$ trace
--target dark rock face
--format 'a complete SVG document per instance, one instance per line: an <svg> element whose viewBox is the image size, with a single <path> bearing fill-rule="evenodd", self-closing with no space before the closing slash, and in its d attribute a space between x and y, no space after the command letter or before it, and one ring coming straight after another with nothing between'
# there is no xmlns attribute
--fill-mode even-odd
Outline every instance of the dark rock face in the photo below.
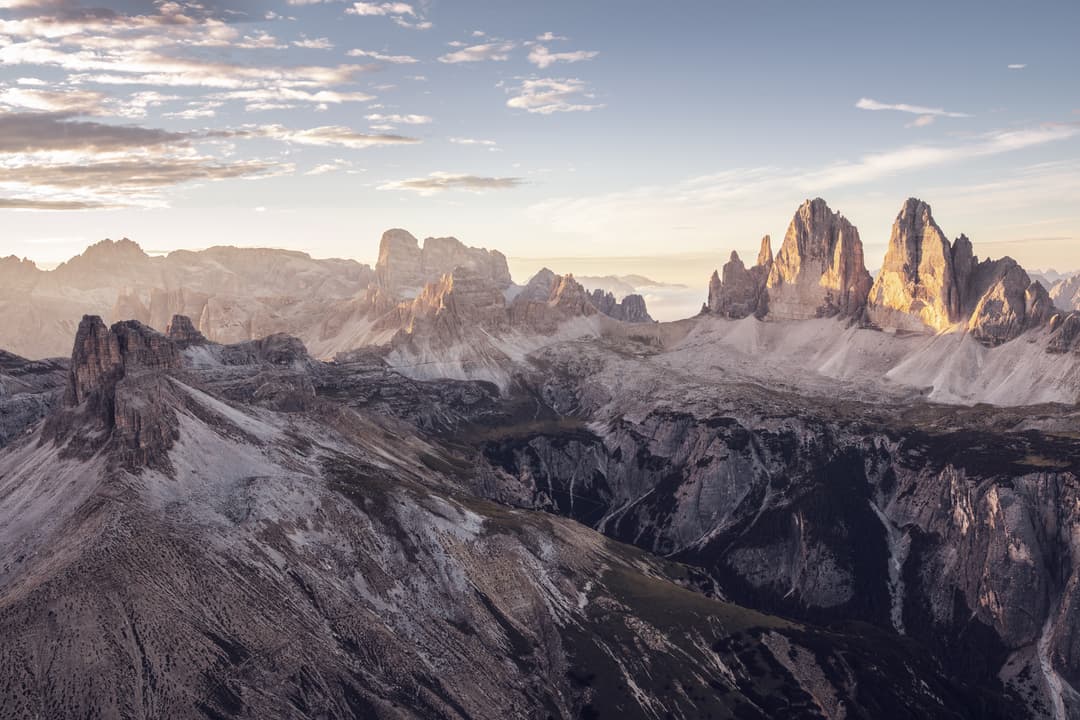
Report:
<svg viewBox="0 0 1080 720"><path fill-rule="evenodd" d="M168 463L167 452L177 435L177 420L166 374L181 367L179 350L170 339L137 321L124 321L107 328L98 316L85 316L79 326L72 355L63 411L55 413L46 424L45 437L79 454L94 452L104 443L111 443L118 448L117 457L130 468L149 466L165 467Z"/></svg>
<svg viewBox="0 0 1080 720"><path fill-rule="evenodd" d="M181 349L196 345L206 344L208 342L204 335L195 328L190 318L184 315L174 315L166 327L165 333L169 339Z"/></svg>
<svg viewBox="0 0 1080 720"><path fill-rule="evenodd" d="M0 349L0 448L29 431L56 406L62 402L68 378L67 362L60 360L31 361Z"/></svg>
<svg viewBox="0 0 1080 720"><path fill-rule="evenodd" d="M117 336L108 329L99 316L84 316L78 328L71 358L68 387L64 401L69 405L79 405L97 395L107 395L111 393L116 383L123 374L123 365Z"/></svg>
<svg viewBox="0 0 1080 720"><path fill-rule="evenodd" d="M1004 430L1029 417L1028 411L917 408L908 416L844 404L817 403L811 417L805 415L805 401L778 393L755 395L743 388L711 416L661 406L633 421L613 414L590 415L598 403L615 402L595 385L595 373L570 363L550 368L530 391L548 402L549 418L534 410L529 423L492 420L501 430L480 447L493 472L481 482L495 497L571 517L620 540L704 569L729 599L812 622L860 619L903 634L931 648L943 664L967 682L996 685L999 697L1023 694L1032 709L1019 715L1038 717L1055 693L1056 678L1080 678L1080 653L1075 652L1080 561L1071 538L1080 521L1077 511L1080 446L1074 436ZM1080 335L1080 325L1060 315L1051 326L1064 347ZM570 419L555 408L574 408Z"/></svg>

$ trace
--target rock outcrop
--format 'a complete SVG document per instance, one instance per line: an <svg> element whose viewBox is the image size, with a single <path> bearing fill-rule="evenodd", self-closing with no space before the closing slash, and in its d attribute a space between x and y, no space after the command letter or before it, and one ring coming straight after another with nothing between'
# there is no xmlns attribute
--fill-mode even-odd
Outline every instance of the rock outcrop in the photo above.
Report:
<svg viewBox="0 0 1080 720"><path fill-rule="evenodd" d="M640 294L633 293L624 296L622 300L616 301L615 294L599 289L594 289L589 296L593 304L601 313L618 320L631 323L641 323L654 322L648 312L645 300Z"/></svg>
<svg viewBox="0 0 1080 720"><path fill-rule="evenodd" d="M206 344L208 342L204 335L195 328L190 318L185 315L178 314L173 316L166 327L165 333L169 339L182 349L194 345Z"/></svg>
<svg viewBox="0 0 1080 720"><path fill-rule="evenodd" d="M498 288L508 288L512 283L505 256L498 251L469 247L452 237L425 239L422 249L416 238L405 230L393 229L387 231L382 237L376 271L376 277L380 287L396 293L416 291L428 283L438 282L441 277L461 267L465 267L488 279Z"/></svg>
<svg viewBox="0 0 1080 720"><path fill-rule="evenodd" d="M819 198L805 202L797 211L788 229L783 243L772 265L766 285L768 293L768 317L775 319L803 319L828 316L857 317L862 314L872 281L864 262L863 247L856 228L843 216L830 210L824 200Z"/></svg>
<svg viewBox="0 0 1080 720"><path fill-rule="evenodd" d="M968 329L974 337L984 344L992 346L1012 340L1024 332L1046 324L1054 313L1053 303L1048 293L1039 282L1032 283L1024 270L1010 257L995 261L983 261L975 271L976 288L978 300L971 313L968 323Z"/></svg>
<svg viewBox="0 0 1080 720"><path fill-rule="evenodd" d="M869 320L879 325L914 331L930 330L936 332L949 328L960 319L962 310L961 289L954 266L954 251L961 254L960 267L964 275L971 258L970 243L951 245L933 218L929 204L915 198L906 201L894 223L883 265L870 291L868 305Z"/></svg>
<svg viewBox="0 0 1080 720"><path fill-rule="evenodd" d="M773 265L773 257L769 235L762 239L756 265L748 269L734 250L729 260L722 268L722 277L715 270L709 284L709 296L706 307L708 312L737 320L752 315L763 317L768 309L768 296L766 290L766 284Z"/></svg>
<svg viewBox="0 0 1080 720"><path fill-rule="evenodd" d="M1048 288L1049 294L1055 305L1059 309L1066 312L1080 310L1080 274L1069 277L1059 279Z"/></svg>
<svg viewBox="0 0 1080 720"><path fill-rule="evenodd" d="M135 320L119 322L107 329L100 317L87 315L80 323L72 353L64 407L49 418L46 427L46 437L66 446L74 453L94 453L104 441L113 443L122 462L132 469L148 465L164 468L168 466L167 452L179 430L167 374L181 366L178 348L169 338ZM86 423L84 418L93 418L94 422Z"/></svg>

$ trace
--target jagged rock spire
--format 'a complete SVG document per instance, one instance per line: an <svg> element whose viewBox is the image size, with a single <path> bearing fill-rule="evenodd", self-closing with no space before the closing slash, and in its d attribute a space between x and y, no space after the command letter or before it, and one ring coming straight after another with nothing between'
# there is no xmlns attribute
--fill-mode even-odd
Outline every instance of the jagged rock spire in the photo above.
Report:
<svg viewBox="0 0 1080 720"><path fill-rule="evenodd" d="M805 201L797 211L790 224L779 252L774 259L767 281L769 317L777 319L800 319L829 316L856 317L862 313L872 280L865 266L862 244L857 229L843 216L831 210L822 198Z"/></svg>

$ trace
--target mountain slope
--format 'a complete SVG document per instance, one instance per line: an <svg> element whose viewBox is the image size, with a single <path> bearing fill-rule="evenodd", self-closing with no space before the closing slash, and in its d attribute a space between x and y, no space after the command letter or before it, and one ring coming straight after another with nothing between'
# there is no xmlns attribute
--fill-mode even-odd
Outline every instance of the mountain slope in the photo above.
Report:
<svg viewBox="0 0 1080 720"><path fill-rule="evenodd" d="M898 642L882 653L880 632L855 626L825 631L759 613L697 593L694 573L604 538L576 522L490 503L461 491L477 482L474 467L442 439L451 428L494 412L499 400L490 388L472 383L418 384L373 363L323 366L285 336L232 346L196 343L184 348L136 322L104 327L87 317L72 359L65 402L39 428L0 451L0 715L6 717L330 717L594 717L973 716L1008 709L974 686L952 679L916 644ZM417 392L441 410L415 417Z"/></svg>

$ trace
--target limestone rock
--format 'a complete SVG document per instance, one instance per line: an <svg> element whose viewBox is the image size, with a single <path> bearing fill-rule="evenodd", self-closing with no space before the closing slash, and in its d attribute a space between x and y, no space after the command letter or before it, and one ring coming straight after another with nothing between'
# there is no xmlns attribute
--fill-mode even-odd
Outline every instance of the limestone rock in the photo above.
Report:
<svg viewBox="0 0 1080 720"><path fill-rule="evenodd" d="M1080 310L1080 274L1057 280L1049 289L1049 294L1057 308L1063 311L1068 312L1076 310Z"/></svg>
<svg viewBox="0 0 1080 720"><path fill-rule="evenodd" d="M173 316L166 328L166 334L171 341L181 348L204 344L208 342L204 335L195 328L191 320L188 316L178 314Z"/></svg>
<svg viewBox="0 0 1080 720"><path fill-rule="evenodd" d="M135 320L120 322L107 329L100 317L87 315L81 320L72 354L64 406L47 420L44 437L66 446L71 453L91 455L104 443L112 443L117 459L130 469L146 466L169 467L167 451L177 436L178 423L174 409L176 402L166 376L168 372L179 368L181 363L177 347L169 338ZM92 418L95 422L88 424L81 418Z"/></svg>
<svg viewBox="0 0 1080 720"><path fill-rule="evenodd" d="M425 283L419 244L415 237L403 229L390 229L383 233L380 243L378 258L375 269L377 281L382 288L395 289L406 287L417 287Z"/></svg>
<svg viewBox="0 0 1080 720"><path fill-rule="evenodd" d="M974 338L985 344L993 346L1012 340L1024 332L1047 322L1052 314L1052 303L1046 290L1038 283L1031 283L1027 274L1011 257L996 261L983 261L977 274L990 279L982 292L968 322L968 328Z"/></svg>
<svg viewBox="0 0 1080 720"><path fill-rule="evenodd" d="M768 317L776 319L801 319L832 316L855 317L862 313L872 281L864 263L863 248L856 228L843 216L830 210L824 200L819 198L805 202L797 211L789 227L779 253L775 257L767 282L769 308Z"/></svg>
<svg viewBox="0 0 1080 720"><path fill-rule="evenodd" d="M709 312L733 319L743 318L752 315L763 316L767 309L766 284L773 262L769 236L764 236L758 256L758 264L748 269L743 263L737 253L733 251L728 262L722 268L722 277L715 272L710 280L708 306Z"/></svg>
<svg viewBox="0 0 1080 720"><path fill-rule="evenodd" d="M1080 312L1057 313L1049 320L1049 329L1051 333L1051 338L1048 344L1048 351L1055 353L1063 353L1080 349Z"/></svg>
<svg viewBox="0 0 1080 720"><path fill-rule="evenodd" d="M644 298L638 294L627 294L621 301L617 301L614 294L598 288L592 291L589 296L594 306L604 314L620 321L634 323L653 322L651 316L649 316Z"/></svg>
<svg viewBox="0 0 1080 720"><path fill-rule="evenodd" d="M123 363L117 336L108 329L100 317L87 315L83 317L76 333L69 372L69 379L64 403L72 406L81 404L102 391L109 392L123 373Z"/></svg>
<svg viewBox="0 0 1080 720"><path fill-rule="evenodd" d="M511 278L506 258L502 253L496 250L468 247L455 238L447 237L435 238L425 238L421 255L423 273L425 278L429 282L460 267L466 267L487 278L497 287L504 289L511 285Z"/></svg>
<svg viewBox="0 0 1080 720"><path fill-rule="evenodd" d="M418 289L428 283L437 282L443 275L454 272L457 268L464 267L487 278L497 287L504 289L511 285L511 278L505 256L501 252L466 246L454 237L426 238L422 249L416 238L406 231L393 228L384 233L380 245L379 258L376 267L376 277L380 286L392 292L408 291Z"/></svg>
<svg viewBox="0 0 1080 720"><path fill-rule="evenodd" d="M915 198L909 198L903 206L894 223L883 265L870 291L868 303L868 314L871 321L880 325L913 331L940 331L950 327L961 318L961 294L954 268L954 249L933 218L929 204ZM955 250L962 256L961 264L970 263L970 242L960 243Z"/></svg>

